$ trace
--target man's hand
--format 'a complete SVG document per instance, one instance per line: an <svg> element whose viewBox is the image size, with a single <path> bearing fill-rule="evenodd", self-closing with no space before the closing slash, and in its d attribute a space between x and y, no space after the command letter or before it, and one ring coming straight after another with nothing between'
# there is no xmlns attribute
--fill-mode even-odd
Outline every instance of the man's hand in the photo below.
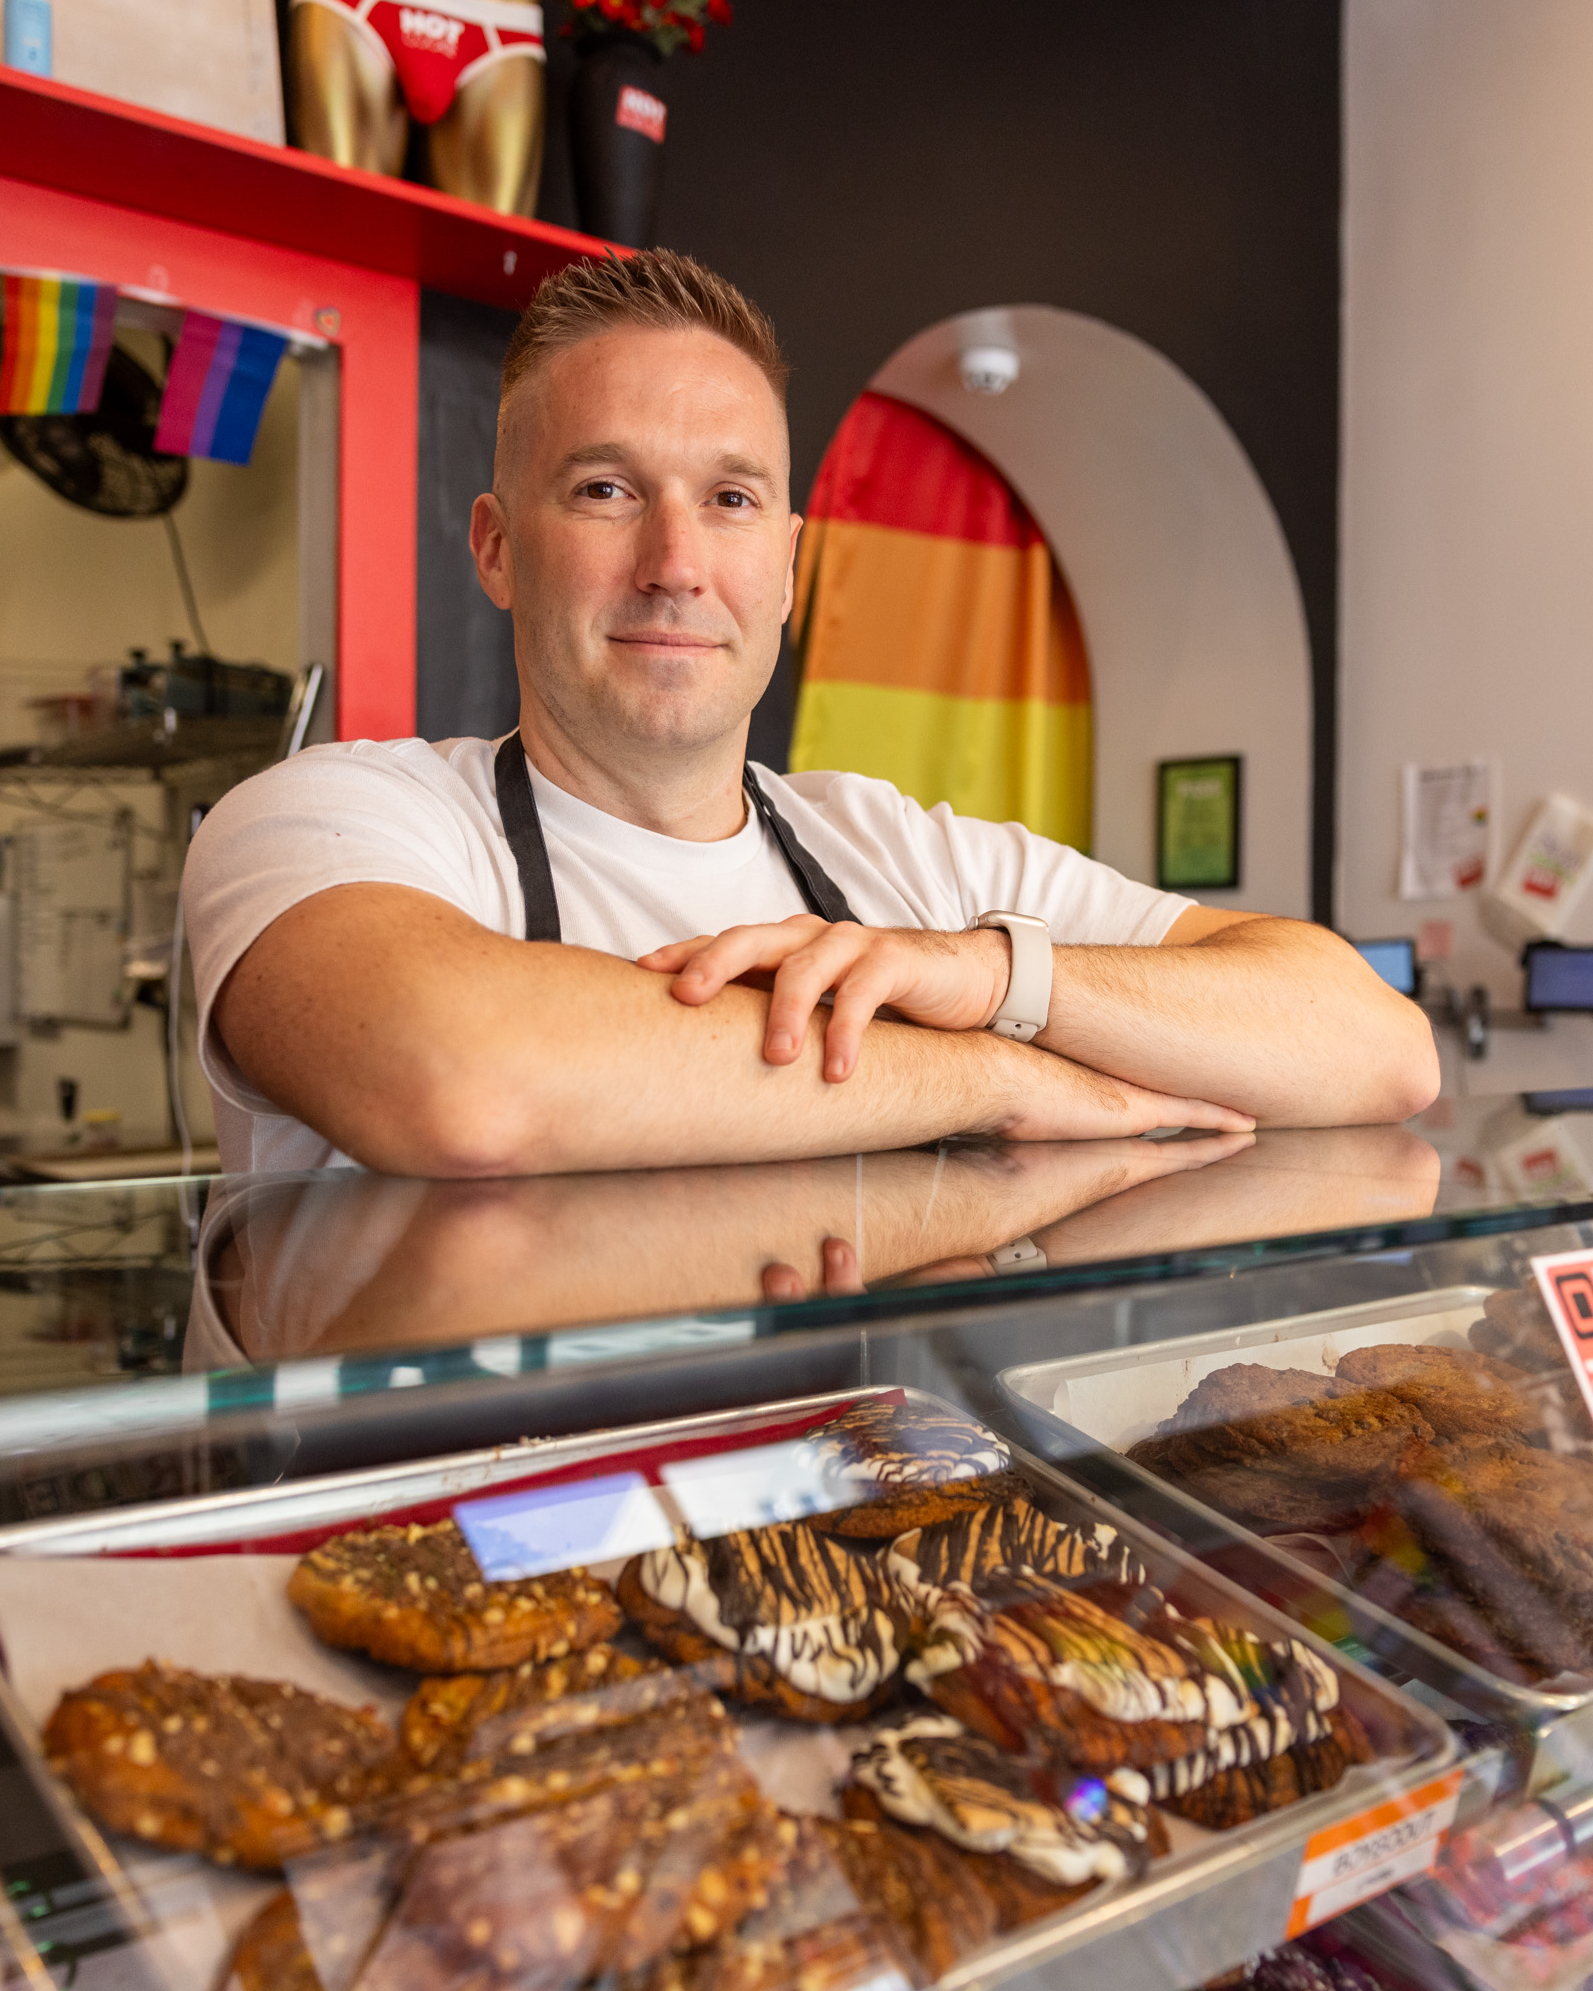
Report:
<svg viewBox="0 0 1593 1991"><path fill-rule="evenodd" d="M855 1070L864 1030L878 1012L887 1008L906 1021L943 1030L983 1029L998 1012L1010 982L1010 941L999 928L957 933L867 927L851 922L830 923L815 915L797 915L777 923L742 926L668 945L640 958L638 966L674 977L670 991L682 1003L699 1007L734 980L772 987L762 1054L770 1064L791 1064L798 1056L814 1011L825 993L833 993L831 1013L825 1028L823 1074L831 1083L845 1080Z"/></svg>

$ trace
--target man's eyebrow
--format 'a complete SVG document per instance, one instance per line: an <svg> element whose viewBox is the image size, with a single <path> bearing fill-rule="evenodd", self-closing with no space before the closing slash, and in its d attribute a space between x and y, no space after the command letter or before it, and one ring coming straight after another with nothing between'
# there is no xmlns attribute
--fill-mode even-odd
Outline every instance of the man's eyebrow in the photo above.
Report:
<svg viewBox="0 0 1593 1991"><path fill-rule="evenodd" d="M556 475L561 478L573 470L590 467L622 467L628 462L628 452L624 445L614 442L583 445L571 450L561 459ZM715 467L717 474L738 478L774 489L776 482L773 473L758 459L738 453L731 453L721 457Z"/></svg>

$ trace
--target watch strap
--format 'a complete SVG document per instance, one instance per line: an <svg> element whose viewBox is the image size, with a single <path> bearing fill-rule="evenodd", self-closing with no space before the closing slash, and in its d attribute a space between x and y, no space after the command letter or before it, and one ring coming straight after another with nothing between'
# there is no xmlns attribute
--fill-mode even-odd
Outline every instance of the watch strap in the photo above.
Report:
<svg viewBox="0 0 1593 1991"><path fill-rule="evenodd" d="M1054 965L1048 925L1040 917L1005 911L987 911L971 923L974 928L1001 927L1007 932L1012 957L1008 989L999 1010L987 1027L998 1034L1020 1042L1030 1042L1046 1024L1049 1014Z"/></svg>

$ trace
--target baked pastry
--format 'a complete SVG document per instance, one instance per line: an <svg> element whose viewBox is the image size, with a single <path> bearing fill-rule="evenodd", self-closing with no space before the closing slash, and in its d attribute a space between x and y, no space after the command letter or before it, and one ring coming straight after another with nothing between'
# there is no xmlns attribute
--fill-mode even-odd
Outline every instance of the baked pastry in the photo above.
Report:
<svg viewBox="0 0 1593 1991"><path fill-rule="evenodd" d="M1143 1872L1159 1841L1147 1804L1146 1780L1135 1771L1116 1771L1107 1779L1070 1775L1048 1778L1042 1791L1031 1766L945 1715L925 1715L879 1733L855 1755L843 1803L849 1816L887 1818L894 1824L934 1832L974 1861L974 1870L997 1905L999 1926L1007 1929L1060 1910L1101 1882Z"/></svg>
<svg viewBox="0 0 1593 1991"><path fill-rule="evenodd" d="M429 1525L385 1526L334 1535L303 1558L289 1580L288 1597L305 1614L317 1635L331 1645L361 1650L386 1663L429 1673L514 1667L524 1662L556 1659L607 1638L622 1621L610 1587L577 1568L533 1579L487 1583L457 1523L449 1519Z"/></svg>
<svg viewBox="0 0 1593 1991"><path fill-rule="evenodd" d="M622 1980L618 1991L877 1991L916 1980L919 1968L901 1932L857 1897L814 1818L790 1818L795 1841L788 1862L771 1889L767 1904L747 1917L734 1932L701 1949L665 1956L645 1974Z"/></svg>
<svg viewBox="0 0 1593 1991"><path fill-rule="evenodd" d="M810 1524L823 1531L861 1539L886 1540L995 1500L1027 1496L1027 1483L1011 1469L1011 1451L1000 1439L973 1420L947 1410L872 1397L854 1405L802 1441L803 1463L822 1481L828 1506L810 1517Z"/></svg>
<svg viewBox="0 0 1593 1991"><path fill-rule="evenodd" d="M220 1991L324 1991L306 1942L293 1892L285 1888L273 1895L247 1924L235 1944Z"/></svg>
<svg viewBox="0 0 1593 1991"><path fill-rule="evenodd" d="M357 1808L388 1787L395 1750L390 1731L369 1710L344 1707L288 1683L192 1673L151 1661L134 1671L109 1672L62 1697L43 1733L46 1753L89 1811L103 1824L159 1846L204 1854L221 1864L268 1870L349 1836Z"/></svg>
<svg viewBox="0 0 1593 1991"><path fill-rule="evenodd" d="M981 1506L907 1534L893 1542L891 1556L904 1558L923 1582L938 1587L963 1582L977 1593L1012 1570L1030 1569L1050 1578L1099 1580L1136 1589L1149 1580L1138 1555L1114 1529L1104 1523L1064 1525L1043 1514L1027 1497Z"/></svg>
<svg viewBox="0 0 1593 1991"><path fill-rule="evenodd" d="M795 1830L760 1793L738 1755L727 1750L664 1773L614 1782L584 1798L509 1817L423 1844L406 1871L399 1901L358 1977L360 1991L410 1991L418 1984L535 1986L541 1991L568 1991L588 1979L641 1970L669 1952L709 1944L764 1902L790 1854Z"/></svg>
<svg viewBox="0 0 1593 1991"><path fill-rule="evenodd" d="M854 1549L797 1521L699 1541L683 1533L674 1546L631 1559L617 1581L618 1596L627 1613L669 1658L685 1663L724 1661L724 1668L707 1676L746 1703L768 1705L801 1720L828 1722L858 1719L880 1706L893 1691L911 1610L908 1595L893 1578L883 1557Z"/></svg>
<svg viewBox="0 0 1593 1991"><path fill-rule="evenodd" d="M1442 1573L1447 1585L1474 1606L1502 1646L1541 1677L1563 1671L1593 1672L1593 1466L1579 1457L1556 1454L1508 1441L1473 1438L1429 1449L1391 1492L1386 1514L1378 1517L1375 1538L1386 1564L1405 1548L1404 1533Z"/></svg>
<svg viewBox="0 0 1593 1991"><path fill-rule="evenodd" d="M1434 1432L1412 1405L1389 1393L1299 1371L1276 1371L1254 1364L1235 1364L1207 1378L1155 1435L1129 1448L1128 1457L1226 1514L1264 1532L1299 1530L1337 1532L1353 1526L1376 1504L1383 1491ZM1228 1418L1198 1422L1205 1410L1228 1409ZM1313 1392L1304 1396L1303 1376Z"/></svg>
<svg viewBox="0 0 1593 1991"><path fill-rule="evenodd" d="M1228 1830L1305 1796L1334 1788L1350 1764L1372 1760L1374 1752L1361 1724L1349 1709L1341 1705L1324 1714L1308 1712L1298 1730L1281 1713L1263 1714L1218 1736L1212 1746L1186 1758L1151 1766L1145 1773L1150 1795L1158 1805L1211 1830Z"/></svg>
<svg viewBox="0 0 1593 1991"><path fill-rule="evenodd" d="M486 1672L433 1676L423 1679L402 1712L398 1729L405 1754L419 1768L450 1768L497 1747L527 1754L541 1736L595 1728L633 1719L655 1703L667 1672L658 1661L638 1659L605 1642L565 1657ZM649 1688L639 1693L630 1683L649 1675ZM485 1730L488 1740L476 1750L475 1738Z"/></svg>
<svg viewBox="0 0 1593 1991"><path fill-rule="evenodd" d="M1542 1428L1542 1414L1524 1390L1533 1381L1526 1371L1472 1350L1382 1343L1345 1354L1336 1365L1336 1379L1361 1387L1384 1391L1405 1401L1431 1426L1438 1441L1462 1437L1528 1438Z"/></svg>
<svg viewBox="0 0 1593 1991"><path fill-rule="evenodd" d="M1326 1714L1338 1701L1337 1676L1326 1662L1295 1639L1268 1645L1241 1629L1183 1617L1160 1605L1137 1627L1122 1616L1145 1602L1120 1591L1075 1592L1031 1575L1015 1580L1007 1600L994 1604L957 1585L941 1593L928 1635L906 1673L947 1712L1003 1748L1034 1751L1101 1776L1119 1768L1140 1769L1213 1750L1218 1737L1264 1715L1282 1715L1297 1733L1310 1713Z"/></svg>
<svg viewBox="0 0 1593 1991"><path fill-rule="evenodd" d="M812 1822L857 1901L892 1933L909 1963L910 1980L919 1987L934 1984L961 1956L989 1941L999 1927L995 1903L964 1856L932 1834L909 1832L887 1822L849 1817L839 1820L821 1818Z"/></svg>
<svg viewBox="0 0 1593 1991"><path fill-rule="evenodd" d="M1483 1318L1471 1324L1467 1336L1478 1351L1525 1370L1538 1373L1562 1371L1565 1367L1564 1348L1535 1284L1531 1283L1519 1288L1499 1288L1485 1299Z"/></svg>

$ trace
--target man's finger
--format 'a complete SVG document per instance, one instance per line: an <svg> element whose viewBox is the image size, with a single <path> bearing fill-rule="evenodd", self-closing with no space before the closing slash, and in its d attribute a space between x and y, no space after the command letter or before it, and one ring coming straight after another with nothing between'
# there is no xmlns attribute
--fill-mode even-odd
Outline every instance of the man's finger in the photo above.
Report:
<svg viewBox="0 0 1593 1991"><path fill-rule="evenodd" d="M792 953L776 972L766 1026L765 1061L778 1064L791 1062L804 1042L809 1022L821 996L838 985L871 942L864 928L844 922L826 926L816 939Z"/></svg>
<svg viewBox="0 0 1593 1991"><path fill-rule="evenodd" d="M815 916L799 915L782 922L729 928L698 951L677 976L672 991L680 1001L694 1005L708 1001L730 982L753 970L776 970L791 953L808 943L814 931L827 931L827 923Z"/></svg>
<svg viewBox="0 0 1593 1991"><path fill-rule="evenodd" d="M1223 1106L1192 1099L1181 1099L1160 1095L1149 1095L1155 1100L1161 1116L1153 1123L1159 1127L1186 1127L1225 1132L1244 1133L1254 1131L1255 1121L1253 1117Z"/></svg>
<svg viewBox="0 0 1593 1991"><path fill-rule="evenodd" d="M689 939L667 944L637 958L637 965L654 972L675 973L685 966L695 955L711 943L715 936L702 934Z"/></svg>
<svg viewBox="0 0 1593 1991"><path fill-rule="evenodd" d="M843 1082L855 1070L865 1029L889 997L888 983L861 965L858 970L844 978L836 990L825 1034L824 1077L829 1082Z"/></svg>

